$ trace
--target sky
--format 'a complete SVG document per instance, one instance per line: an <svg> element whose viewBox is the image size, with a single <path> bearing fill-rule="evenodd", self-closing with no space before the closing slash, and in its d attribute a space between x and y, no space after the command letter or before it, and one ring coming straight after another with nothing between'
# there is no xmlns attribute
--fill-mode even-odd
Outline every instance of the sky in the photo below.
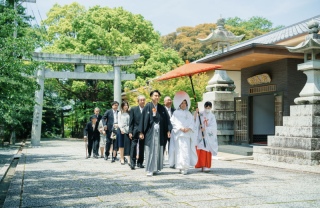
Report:
<svg viewBox="0 0 320 208"><path fill-rule="evenodd" d="M320 7L319 0L218 0L131 0L36 0L36 3L22 3L27 9L27 13L37 18L35 22L40 24L41 20L46 19L46 15L54 4L64 5L76 2L88 8L98 5L102 7L122 7L126 10L136 14L141 14L147 20L151 21L155 30L160 32L161 35L166 35L174 31L178 28L184 26L194 26L205 23L215 23L220 17L227 18L237 17L246 20L253 16L258 16L263 17L271 21L274 27L281 25L288 26L313 17L320 14Z"/></svg>

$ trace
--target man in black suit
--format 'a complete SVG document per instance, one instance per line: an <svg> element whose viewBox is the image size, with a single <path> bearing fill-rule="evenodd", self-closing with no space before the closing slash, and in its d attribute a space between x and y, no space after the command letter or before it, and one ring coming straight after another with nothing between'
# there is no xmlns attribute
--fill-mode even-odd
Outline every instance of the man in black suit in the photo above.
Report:
<svg viewBox="0 0 320 208"><path fill-rule="evenodd" d="M102 116L100 114L100 109L97 107L96 106L94 110L94 114L97 118L97 122L96 120L97 125L95 125L95 127L99 132L98 127L99 123L102 118ZM99 156L99 147L100 139L98 139L95 143L94 141L93 148L94 153L93 151L93 153L98 156ZM93 115L90 118L91 121Z"/></svg>
<svg viewBox="0 0 320 208"><path fill-rule="evenodd" d="M137 152L137 145L139 142L139 157L137 163L137 167L144 168L143 164L144 158L144 140L139 139L139 133L138 129L141 118L141 113L145 105L145 100L146 100L145 96L141 95L139 95L137 99L138 103L138 106L132 107L130 111L129 133L129 138L132 140L131 147L130 155L131 159L130 163L131 165L131 169L133 170L135 169Z"/></svg>
<svg viewBox="0 0 320 208"><path fill-rule="evenodd" d="M166 109L167 110L170 117L172 116L174 111L175 111L175 108L172 107L172 101L170 97L168 96L167 95L164 99L164 105ZM167 143L171 143L170 142L170 138L168 138L163 142L165 142L164 145L164 152L166 151L166 147ZM168 151L169 149L169 144L168 145Z"/></svg>
<svg viewBox="0 0 320 208"><path fill-rule="evenodd" d="M111 105L112 105L112 108L106 111L103 116L102 119L104 126L105 131L106 129L106 138L105 155L104 159L107 160L108 160L110 148L111 144L113 144L113 152L112 161L110 162L115 162L117 151L117 144L116 139L111 139L111 135L113 127L114 128L118 128L118 108L119 104L117 101L113 101Z"/></svg>
<svg viewBox="0 0 320 208"><path fill-rule="evenodd" d="M98 150L95 149L95 145L94 145L100 138L100 134L97 128L98 124L97 121L97 117L96 115L92 115L91 117L91 121L87 123L86 128L85 126L84 138L85 142L88 142L88 154L87 158L89 158L91 157L92 149L93 147L93 156L94 158L98 158L97 154L96 153Z"/></svg>

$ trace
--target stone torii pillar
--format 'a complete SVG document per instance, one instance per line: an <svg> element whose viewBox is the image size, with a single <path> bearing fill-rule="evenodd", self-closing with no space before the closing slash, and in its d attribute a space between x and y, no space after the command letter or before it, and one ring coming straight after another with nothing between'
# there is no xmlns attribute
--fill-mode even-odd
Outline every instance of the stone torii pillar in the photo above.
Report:
<svg viewBox="0 0 320 208"><path fill-rule="evenodd" d="M40 88L35 94L36 106L35 104L33 119L31 135L31 142L32 146L40 146L41 133L42 115L43 103L44 81L47 78L74 79L78 79L109 80L114 80L114 100L121 103L121 80L135 80L135 74L128 74L121 72L121 66L125 65L129 65L133 64L135 60L141 56L139 54L131 56L112 57L102 56L83 55L73 54L61 54L39 53L34 53L33 60L46 62L53 63L58 63L75 64L75 72L62 72L54 71L43 69L38 70L37 75L37 82L40 86ZM85 64L102 65L112 65L114 69L113 72L103 73L91 73L85 72Z"/></svg>

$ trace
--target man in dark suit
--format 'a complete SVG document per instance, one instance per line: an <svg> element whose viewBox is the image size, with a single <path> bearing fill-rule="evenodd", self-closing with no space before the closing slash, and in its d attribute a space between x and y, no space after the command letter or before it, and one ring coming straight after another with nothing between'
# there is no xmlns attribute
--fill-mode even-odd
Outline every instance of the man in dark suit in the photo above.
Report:
<svg viewBox="0 0 320 208"><path fill-rule="evenodd" d="M139 133L138 129L141 118L141 113L145 105L145 100L146 100L145 96L141 95L139 95L137 99L138 103L138 106L132 107L130 111L129 133L129 138L132 140L131 147L130 155L131 159L130 163L131 165L131 169L134 170L136 165L137 147L137 146L139 142L139 157L137 163L137 167L144 168L143 164L144 158L144 140L139 139Z"/></svg>
<svg viewBox="0 0 320 208"><path fill-rule="evenodd" d="M100 114L100 109L97 107L96 106L94 110L94 114L97 118L97 122L96 120L97 125L95 125L95 127L99 132L98 127L99 123L102 118L102 116ZM94 143L93 146L94 144L93 151L94 151L93 153L98 156L99 156L99 147L100 139L98 139L97 142ZM91 121L93 115L90 118Z"/></svg>
<svg viewBox="0 0 320 208"><path fill-rule="evenodd" d="M93 156L94 158L98 158L97 154L96 154L98 150L94 148L97 146L93 145L100 139L100 134L97 128L98 124L97 121L97 117L96 115L92 115L91 117L91 121L87 123L86 128L85 126L84 138L85 142L88 142L88 154L87 158L89 158L91 157L92 149L93 147Z"/></svg>
<svg viewBox="0 0 320 208"><path fill-rule="evenodd" d="M173 113L175 110L176 109L172 107L172 101L170 97L168 96L167 95L164 99L164 105L166 109L167 110L170 117L172 117ZM171 143L170 142L170 138L168 138L165 140L164 147L164 152L166 151L166 147L167 143ZM168 145L168 151L169 149L169 144Z"/></svg>
<svg viewBox="0 0 320 208"><path fill-rule="evenodd" d="M113 152L112 161L110 162L115 162L117 150L117 144L116 139L111 139L111 135L113 127L114 128L118 128L118 108L119 104L117 101L113 101L111 105L112 105L112 108L106 111L103 116L102 119L104 126L105 131L106 129L106 138L105 155L104 159L107 160L109 156L111 144L113 144Z"/></svg>

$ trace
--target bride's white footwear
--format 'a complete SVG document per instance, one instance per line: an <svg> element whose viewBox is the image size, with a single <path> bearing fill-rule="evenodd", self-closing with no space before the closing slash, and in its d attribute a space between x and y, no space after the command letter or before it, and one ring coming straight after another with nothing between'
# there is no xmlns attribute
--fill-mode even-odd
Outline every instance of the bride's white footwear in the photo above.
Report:
<svg viewBox="0 0 320 208"><path fill-rule="evenodd" d="M150 177L153 176L153 172L147 172L147 174L146 175Z"/></svg>
<svg viewBox="0 0 320 208"><path fill-rule="evenodd" d="M181 172L184 176L185 175L188 173L188 170L184 169L186 170L182 170Z"/></svg>

